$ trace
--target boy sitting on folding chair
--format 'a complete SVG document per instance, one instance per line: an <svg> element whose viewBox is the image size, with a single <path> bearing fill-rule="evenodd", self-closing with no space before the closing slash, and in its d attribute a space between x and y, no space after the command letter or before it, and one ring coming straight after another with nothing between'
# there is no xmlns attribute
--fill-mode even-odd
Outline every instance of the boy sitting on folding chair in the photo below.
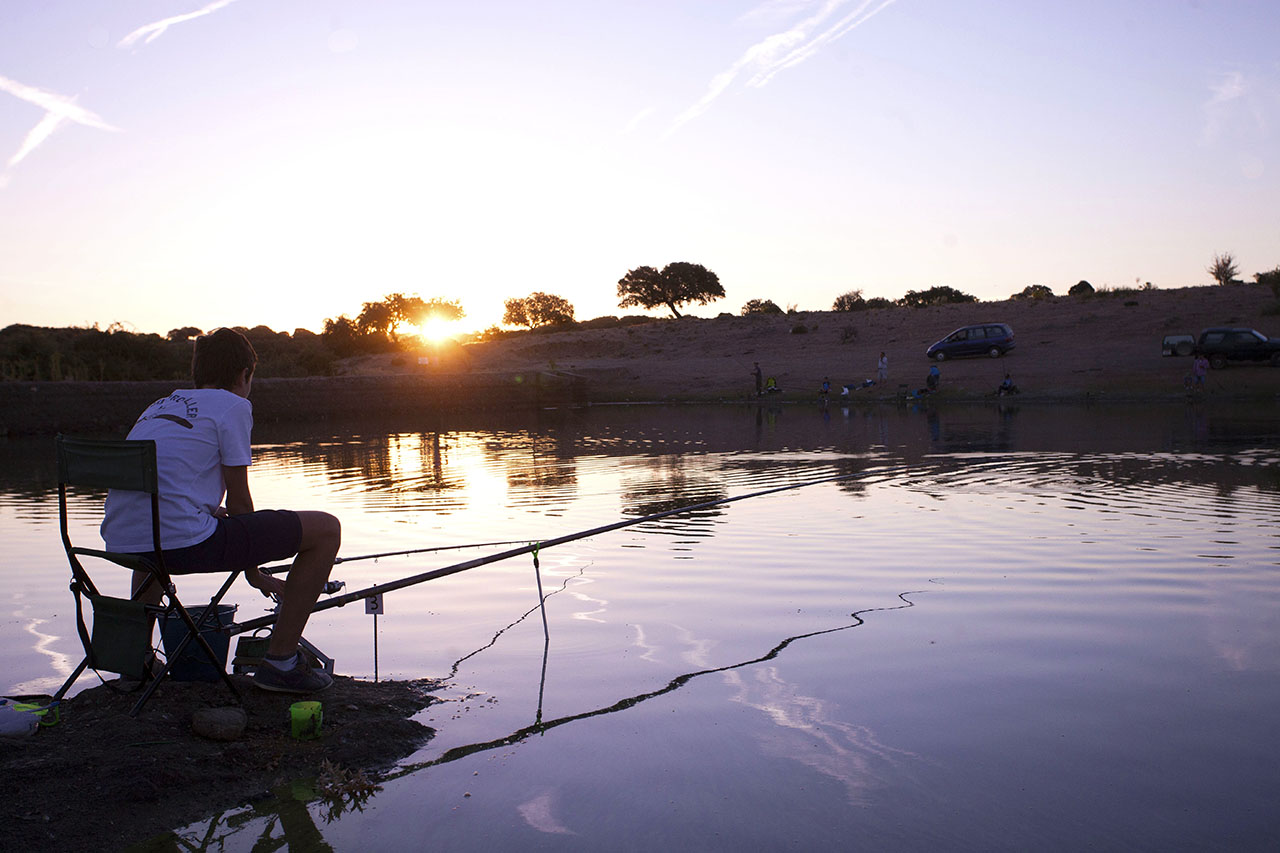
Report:
<svg viewBox="0 0 1280 853"><path fill-rule="evenodd" d="M254 510L248 479L252 409L248 400L257 354L244 334L223 328L196 339L192 364L194 390L179 390L149 406L130 431L128 439L153 439L156 447L163 560L171 574L243 570L249 583L267 595L278 595L281 605L265 658L252 677L256 685L267 690L295 693L321 691L333 682L328 673L312 668L298 649L303 629L332 569L341 540L340 522L334 516L320 511ZM153 550L150 506L144 493L111 490L100 530L108 550L149 555ZM258 565L295 557L285 581L260 572ZM151 580L145 572L134 572L134 592ZM143 596L150 604L159 601L160 590L153 586Z"/></svg>

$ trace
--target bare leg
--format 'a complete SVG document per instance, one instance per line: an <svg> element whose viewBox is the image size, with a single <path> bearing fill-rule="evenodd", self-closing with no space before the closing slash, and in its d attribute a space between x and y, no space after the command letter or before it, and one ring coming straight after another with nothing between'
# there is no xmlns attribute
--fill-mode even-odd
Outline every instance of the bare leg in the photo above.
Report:
<svg viewBox="0 0 1280 853"><path fill-rule="evenodd" d="M267 654L273 657L286 657L296 652L305 626L313 608L327 581L341 543L341 529L339 519L327 513L316 511L299 511L298 515L302 524L302 536L299 551L287 576L279 614L269 642Z"/></svg>
<svg viewBox="0 0 1280 853"><path fill-rule="evenodd" d="M140 600L149 605L159 605L161 600L162 592L160 584L149 572L134 570L131 588L131 596L137 596L139 589L150 579L151 583L147 588L145 593Z"/></svg>
<svg viewBox="0 0 1280 853"><path fill-rule="evenodd" d="M161 584L148 572L135 570L132 574L131 596L147 605L157 606L161 603L162 593ZM148 645L152 644L155 621L154 613L148 613ZM138 591L150 581L142 595L138 597ZM154 652L148 651L148 657L154 664Z"/></svg>

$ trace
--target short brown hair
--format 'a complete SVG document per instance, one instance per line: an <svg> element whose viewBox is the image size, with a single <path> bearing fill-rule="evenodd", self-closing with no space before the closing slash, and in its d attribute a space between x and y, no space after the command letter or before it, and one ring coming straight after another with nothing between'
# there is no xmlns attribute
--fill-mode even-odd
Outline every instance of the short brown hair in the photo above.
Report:
<svg viewBox="0 0 1280 853"><path fill-rule="evenodd" d="M252 344L241 332L227 328L219 328L205 335L197 337L195 341L192 362L192 377L197 388L212 387L230 390L237 382L243 370L248 369L251 377L256 366L257 356Z"/></svg>

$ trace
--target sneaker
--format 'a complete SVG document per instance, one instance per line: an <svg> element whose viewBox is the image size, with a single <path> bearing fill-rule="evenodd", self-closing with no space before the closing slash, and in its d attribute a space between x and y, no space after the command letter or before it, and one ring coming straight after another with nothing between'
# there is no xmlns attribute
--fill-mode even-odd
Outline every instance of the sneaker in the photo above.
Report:
<svg viewBox="0 0 1280 853"><path fill-rule="evenodd" d="M322 691L332 685L332 678L322 670L312 668L304 656L300 656L294 667L288 671L281 670L267 662L257 667L252 677L254 684L260 688L270 691L292 693L309 693Z"/></svg>

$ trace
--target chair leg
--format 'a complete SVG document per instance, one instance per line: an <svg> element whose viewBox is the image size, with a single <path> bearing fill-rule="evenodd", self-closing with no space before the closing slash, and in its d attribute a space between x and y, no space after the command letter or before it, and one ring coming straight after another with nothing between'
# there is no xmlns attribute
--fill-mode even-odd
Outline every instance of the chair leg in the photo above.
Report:
<svg viewBox="0 0 1280 853"><path fill-rule="evenodd" d="M209 662L218 670L222 680L231 691L237 702L243 702L243 697L227 672L225 663L219 666L219 658L202 634L201 629L207 621L212 620L216 625L217 607L222 597L239 573L234 573L204 609L199 620L193 620L189 613L173 593L169 593L173 613L177 614L187 626L187 633L167 659L162 671L152 680L130 712L131 717L136 716L185 649L194 640L199 644Z"/></svg>
<svg viewBox="0 0 1280 853"><path fill-rule="evenodd" d="M136 717L143 706L154 692L162 679L168 672L170 664L166 661L166 665L160 673L150 680L140 697L129 712L129 717Z"/></svg>
<svg viewBox="0 0 1280 853"><path fill-rule="evenodd" d="M193 639L200 645L210 662L216 666L219 660L218 656L200 633L189 633L179 644L159 674L154 677L130 712L130 717L136 717L139 712L163 679L169 672L174 662L180 657L182 652ZM221 678L231 691L238 702L242 702L243 698L239 690L225 670L225 666L220 669Z"/></svg>
<svg viewBox="0 0 1280 853"><path fill-rule="evenodd" d="M69 677L52 697L52 702L59 702L65 694L89 665L89 656L85 656Z"/></svg>

